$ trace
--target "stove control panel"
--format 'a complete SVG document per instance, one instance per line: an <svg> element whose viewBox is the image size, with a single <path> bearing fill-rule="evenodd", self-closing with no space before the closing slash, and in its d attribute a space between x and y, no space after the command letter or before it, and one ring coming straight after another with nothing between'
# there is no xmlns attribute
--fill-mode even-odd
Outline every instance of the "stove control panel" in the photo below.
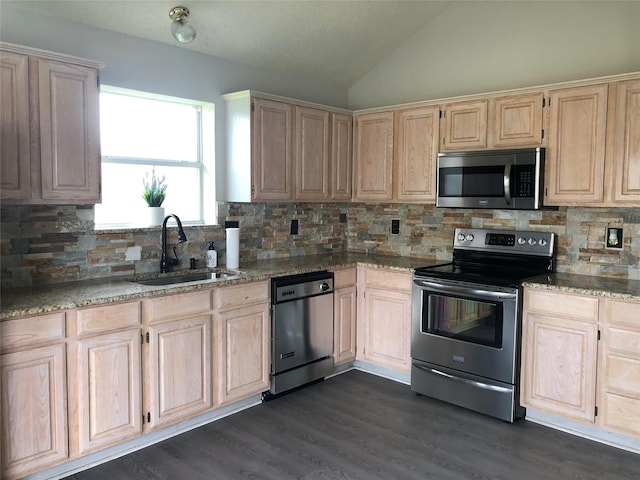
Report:
<svg viewBox="0 0 640 480"><path fill-rule="evenodd" d="M522 253L549 256L553 254L554 249L555 237L555 233L543 232L519 231L456 228L454 238L454 248L463 249L497 252Z"/></svg>

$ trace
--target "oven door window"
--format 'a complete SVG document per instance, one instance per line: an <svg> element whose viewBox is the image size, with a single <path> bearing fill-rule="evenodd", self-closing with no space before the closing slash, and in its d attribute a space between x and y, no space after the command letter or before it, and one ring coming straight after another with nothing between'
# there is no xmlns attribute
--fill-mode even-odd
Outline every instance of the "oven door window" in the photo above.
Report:
<svg viewBox="0 0 640 480"><path fill-rule="evenodd" d="M422 325L422 332L498 348L502 347L503 319L502 304L471 299L434 294L425 292Z"/></svg>

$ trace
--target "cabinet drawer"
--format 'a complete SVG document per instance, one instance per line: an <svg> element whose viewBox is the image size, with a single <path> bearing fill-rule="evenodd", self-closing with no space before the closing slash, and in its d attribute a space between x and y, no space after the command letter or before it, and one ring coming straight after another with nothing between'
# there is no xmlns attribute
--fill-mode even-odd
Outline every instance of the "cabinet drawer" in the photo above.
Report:
<svg viewBox="0 0 640 480"><path fill-rule="evenodd" d="M577 319L596 322L598 319L598 298L594 297L575 295L532 289L526 289L525 294L525 302L524 306L527 311L544 313L556 316L565 316Z"/></svg>
<svg viewBox="0 0 640 480"><path fill-rule="evenodd" d="M412 287L412 275L408 273L396 272L380 268L367 268L365 271L365 284L367 288L374 287L397 291L397 290L410 292Z"/></svg>
<svg viewBox="0 0 640 480"><path fill-rule="evenodd" d="M195 315L201 313L209 312L213 309L212 298L212 290L209 289L198 292L164 296L164 297L155 298L145 302L145 317L149 322L153 323L161 321L172 320L183 317Z"/></svg>
<svg viewBox="0 0 640 480"><path fill-rule="evenodd" d="M52 314L6 320L0 324L1 332L0 349L3 353L12 350L24 347L31 347L42 344L57 341L65 340L65 325L66 311Z"/></svg>
<svg viewBox="0 0 640 480"><path fill-rule="evenodd" d="M334 271L334 289L336 289L354 286L356 285L356 268L350 268L348 269L338 270Z"/></svg>
<svg viewBox="0 0 640 480"><path fill-rule="evenodd" d="M603 299L603 311L602 320L607 323L634 326L640 328L640 302L609 299Z"/></svg>
<svg viewBox="0 0 640 480"><path fill-rule="evenodd" d="M640 410L640 399L636 399L614 394L608 393L603 397L603 404L601 407L603 411L603 416L602 421L607 428L614 429L623 433L635 436L640 435L640 415L637 414Z"/></svg>
<svg viewBox="0 0 640 480"><path fill-rule="evenodd" d="M262 282L250 283L218 288L215 293L216 297L216 306L221 310L234 308L240 305L269 302L269 289L268 282L264 281Z"/></svg>
<svg viewBox="0 0 640 480"><path fill-rule="evenodd" d="M606 366L602 376L603 381L606 382L606 386L607 390L613 389L620 392L640 398L640 384L637 379L640 379L640 360L633 359L612 355L608 355L606 361Z"/></svg>
<svg viewBox="0 0 640 480"><path fill-rule="evenodd" d="M81 335L116 330L123 328L138 326L141 318L140 313L140 302L132 302L128 303L106 305L77 310L76 327L76 334Z"/></svg>
<svg viewBox="0 0 640 480"><path fill-rule="evenodd" d="M612 352L626 356L635 357L640 359L640 331L636 331L624 330L611 327L607 329L608 337L608 349ZM637 378L640 379L640 374Z"/></svg>

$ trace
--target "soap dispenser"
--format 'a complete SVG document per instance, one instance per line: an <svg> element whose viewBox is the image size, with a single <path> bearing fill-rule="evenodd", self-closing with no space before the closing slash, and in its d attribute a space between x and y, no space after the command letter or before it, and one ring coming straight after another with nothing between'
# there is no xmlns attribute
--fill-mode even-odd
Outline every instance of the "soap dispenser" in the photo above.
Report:
<svg viewBox="0 0 640 480"><path fill-rule="evenodd" d="M207 267L210 268L216 268L217 266L217 253L214 246L214 242L210 240L208 249L206 253L207 253Z"/></svg>

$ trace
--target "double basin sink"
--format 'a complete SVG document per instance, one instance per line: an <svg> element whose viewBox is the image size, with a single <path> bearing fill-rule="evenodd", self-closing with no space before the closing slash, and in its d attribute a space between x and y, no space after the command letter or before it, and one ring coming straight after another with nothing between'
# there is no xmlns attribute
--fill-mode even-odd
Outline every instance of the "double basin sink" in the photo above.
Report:
<svg viewBox="0 0 640 480"><path fill-rule="evenodd" d="M191 282L195 282L211 280L229 280L241 277L238 273L220 272L203 272L201 273L186 274L177 276L169 276L154 278L143 280L134 280L134 283L136 283L147 286L160 286L180 284Z"/></svg>

